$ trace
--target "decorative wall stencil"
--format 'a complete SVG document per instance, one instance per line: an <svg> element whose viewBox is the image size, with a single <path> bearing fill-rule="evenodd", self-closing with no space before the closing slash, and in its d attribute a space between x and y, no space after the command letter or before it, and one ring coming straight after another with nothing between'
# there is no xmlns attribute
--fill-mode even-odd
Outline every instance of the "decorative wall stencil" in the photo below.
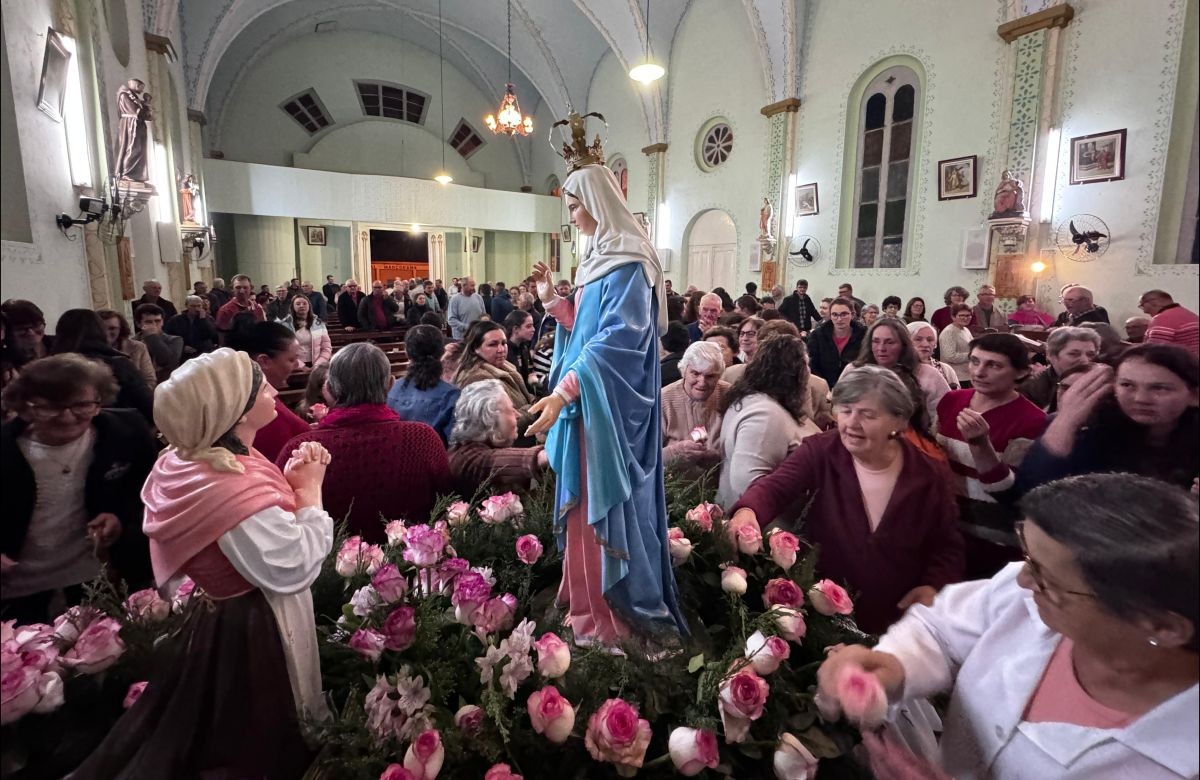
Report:
<svg viewBox="0 0 1200 780"><path fill-rule="evenodd" d="M787 128L789 117L789 112L781 112L768 117L768 146L766 158L763 192L770 201L775 214L783 215L783 205L782 200L784 193L783 181L787 177L784 169L787 152L788 137ZM779 221L786 224L782 216Z"/></svg>
<svg viewBox="0 0 1200 780"><path fill-rule="evenodd" d="M1040 113L1046 38L1047 30L1040 30L1018 38L1014 79L1014 87L1009 132L1008 168L1019 178L1027 181L1031 179Z"/></svg>
<svg viewBox="0 0 1200 780"><path fill-rule="evenodd" d="M662 244L662 239L656 235L656 218L659 195L659 174L662 163L661 158L663 152L655 152L645 157L648 168L647 187L647 198L646 203L648 224L652 226L652 238Z"/></svg>

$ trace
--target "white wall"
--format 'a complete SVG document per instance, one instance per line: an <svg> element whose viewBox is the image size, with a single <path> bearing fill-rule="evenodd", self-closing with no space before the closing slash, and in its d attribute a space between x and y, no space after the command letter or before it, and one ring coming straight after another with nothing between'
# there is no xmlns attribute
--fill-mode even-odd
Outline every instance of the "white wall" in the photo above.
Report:
<svg viewBox="0 0 1200 780"><path fill-rule="evenodd" d="M331 221L298 219L296 223L298 253L302 280L312 282L315 289L320 289L325 282L325 276L331 274L339 283L343 282L353 274L353 230L352 223ZM308 245L305 228L310 225L318 225L326 227L326 246Z"/></svg>
<svg viewBox="0 0 1200 780"><path fill-rule="evenodd" d="M588 97L587 112L596 111L604 114L609 123L608 139L604 149L607 162L619 154L625 158L629 169L628 206L632 212L647 211L648 160L641 150L650 144L637 90L645 88L630 78L614 54L610 51L602 59L596 69ZM591 132L604 134L603 125L592 118ZM559 167L564 167L560 160Z"/></svg>
<svg viewBox="0 0 1200 780"><path fill-rule="evenodd" d="M309 35L284 44L266 54L244 75L228 96L210 96L208 111L215 126L214 144L229 160L317 168L324 170L431 178L441 166L441 133L437 53L382 35L350 31ZM447 145L445 158L457 183L517 191L524 181L511 139L492 135L482 124L482 116L495 110L495 96L485 96L454 67L445 68L445 138L464 116L486 142L466 160ZM358 79L399 83L430 95L423 127L400 121L365 118L353 82L347 73ZM331 127L312 137L279 107L287 98L312 87L335 122Z"/></svg>

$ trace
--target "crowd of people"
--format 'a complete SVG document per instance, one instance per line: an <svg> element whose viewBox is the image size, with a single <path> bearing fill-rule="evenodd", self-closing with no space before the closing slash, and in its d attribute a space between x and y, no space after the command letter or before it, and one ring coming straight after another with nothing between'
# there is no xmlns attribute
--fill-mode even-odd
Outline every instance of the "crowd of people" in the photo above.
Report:
<svg viewBox="0 0 1200 780"><path fill-rule="evenodd" d="M1159 289L1140 296L1142 312L1116 329L1087 287L1066 285L1058 315L1041 311L1029 295L1002 312L993 287L949 287L935 311L920 297L885 296L879 306L859 299L848 282L816 301L802 279L789 295L778 285L761 298L752 282L736 300L723 289L664 291L669 324L661 338L661 448L668 467L713 478L733 532L744 525L798 527L820 550L819 572L855 591L859 626L885 637L877 649L840 649L826 666L855 660L879 675L896 701L944 691L976 669L969 684L955 686L946 736L947 771L978 745L959 733L985 714L991 697L1026 697L1000 719L985 748L1010 766L1037 736L1014 737L1017 722L1063 721L1096 730L1174 708L1180 690L1196 700L1197 592L1195 492L1200 474L1200 338L1196 316ZM229 366L254 399L225 434L234 454L260 453L267 465L309 490L308 502L368 541L381 541L386 517L424 522L441 494L530 489L550 467L543 437L529 435L540 401L561 390L550 383L556 328L554 303L575 293L566 279L543 292L531 276L515 284L458 279L373 280L365 292L355 279L260 286L241 275L195 284L179 312L150 279L131 311L75 309L61 314L51 335L36 303L12 299L3 303L3 470L15 507L3 530L3 618L40 623L82 597L82 586L106 563L134 588L153 583L141 487L164 445L175 373ZM1013 647L1038 655L1045 678L1023 671L1021 691L998 682L987 670L1021 663ZM1020 605L1030 590L1043 621L1068 639L1050 644ZM1126 741L1121 750L1158 767L1177 768L1157 748ZM1073 686L1093 710L1063 712L1054 697ZM1140 630L1159 665L1124 647ZM1116 669L1132 670L1143 690L1109 676Z"/></svg>

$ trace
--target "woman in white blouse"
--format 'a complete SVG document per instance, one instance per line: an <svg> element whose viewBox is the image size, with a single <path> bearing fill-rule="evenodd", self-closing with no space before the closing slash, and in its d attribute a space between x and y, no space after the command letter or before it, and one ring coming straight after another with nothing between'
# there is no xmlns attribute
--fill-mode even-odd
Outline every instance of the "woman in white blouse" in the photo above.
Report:
<svg viewBox="0 0 1200 780"><path fill-rule="evenodd" d="M970 307L963 304L950 306L952 321L939 335L939 344L940 360L951 367L957 377L961 388L971 388L969 365L971 333L969 329L972 315Z"/></svg>
<svg viewBox="0 0 1200 780"><path fill-rule="evenodd" d="M155 423L172 446L160 456L143 488L144 524L157 583L171 593L183 575L195 582L194 606L180 634L163 643L147 689L73 777L302 777L312 757L301 731L301 719L320 719L328 714L323 702L312 599L309 590L333 544L333 519L322 509L321 486L330 455L321 445L309 441L295 450L283 471L245 443L275 417L276 392L247 354L225 348L189 360L155 391Z"/></svg>
<svg viewBox="0 0 1200 780"><path fill-rule="evenodd" d="M326 326L322 320L313 313L309 300L303 294L292 297L289 307L289 314L281 322L294 331L299 348L299 358L304 365L310 368L329 362L332 355L331 340Z"/></svg>
<svg viewBox="0 0 1200 780"><path fill-rule="evenodd" d="M1200 722L1200 645L1197 638L1200 540L1196 499L1182 489L1125 474L1092 474L1053 482L1028 494L1021 504L1026 521L1018 526L1026 563L1013 563L991 579L947 586L930 606L917 606L887 631L873 651L861 646L834 648L819 672L819 695L826 708L839 706L835 682L844 665L853 661L875 675L896 705L952 690L937 762L953 778L1074 778L1090 780L1194 778L1200 770L1200 751L1196 737Z"/></svg>
<svg viewBox="0 0 1200 780"><path fill-rule="evenodd" d="M796 336L780 335L762 343L740 379L726 391L718 409L723 415L716 447L723 455L717 498L718 503L727 508L736 502L755 479L771 472L807 437L822 432L804 413L804 403L808 396L807 381L809 376L806 351L803 340Z"/></svg>

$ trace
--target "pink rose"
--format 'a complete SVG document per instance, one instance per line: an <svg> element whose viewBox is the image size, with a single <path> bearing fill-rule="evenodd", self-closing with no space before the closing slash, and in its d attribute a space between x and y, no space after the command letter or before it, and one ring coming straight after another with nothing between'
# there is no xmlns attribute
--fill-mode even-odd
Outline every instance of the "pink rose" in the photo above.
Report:
<svg viewBox="0 0 1200 780"><path fill-rule="evenodd" d="M170 605L161 598L155 589L147 588L131 594L126 600L124 605L128 618L132 621L160 622L170 614Z"/></svg>
<svg viewBox="0 0 1200 780"><path fill-rule="evenodd" d="M356 590L352 595L349 603L352 607L353 614L360 617L367 617L373 612L375 608L382 604L382 600L379 595L371 585L366 585Z"/></svg>
<svg viewBox="0 0 1200 780"><path fill-rule="evenodd" d="M571 661L570 648L562 639L552 632L547 632L532 644L538 655L537 667L540 674L547 678L560 677L566 673L569 668Z"/></svg>
<svg viewBox="0 0 1200 780"><path fill-rule="evenodd" d="M686 538L682 529L675 527L671 527L668 532L668 547L671 560L672 566L677 567L687 561L691 554L693 546L690 540Z"/></svg>
<svg viewBox="0 0 1200 780"><path fill-rule="evenodd" d="M451 504L447 510L447 518L448 522L451 527L457 527L463 525L469 520L470 510L470 506L465 502L459 501Z"/></svg>
<svg viewBox="0 0 1200 780"><path fill-rule="evenodd" d="M845 589L828 579L823 579L812 586L808 593L813 608L822 615L830 616L834 614L848 615L852 613L854 608L853 603Z"/></svg>
<svg viewBox="0 0 1200 780"><path fill-rule="evenodd" d="M407 606L400 606L393 610L384 621L382 628L382 633L385 638L384 648L394 651L402 651L411 646L415 640L416 625L414 608Z"/></svg>
<svg viewBox="0 0 1200 780"><path fill-rule="evenodd" d="M711 503L701 503L686 513L686 519L696 525L702 531L706 533L711 532L715 520L719 519L724 515L721 509L718 505Z"/></svg>
<svg viewBox="0 0 1200 780"><path fill-rule="evenodd" d="M495 764L485 773L484 780L523 780L523 775L514 774L509 764Z"/></svg>
<svg viewBox="0 0 1200 780"><path fill-rule="evenodd" d="M769 608L775 605L779 605L796 608L803 606L804 602L804 593L795 582L785 578L775 578L769 580L764 590L763 597L764 607Z"/></svg>
<svg viewBox="0 0 1200 780"><path fill-rule="evenodd" d="M607 761L615 764L618 774L625 777L632 777L642 765L652 734L649 722L640 718L636 707L618 697L606 700L590 717L585 735L585 745L592 758L598 761Z"/></svg>
<svg viewBox="0 0 1200 780"><path fill-rule="evenodd" d="M492 586L481 573L474 571L467 571L458 575L455 579L451 598L451 602L455 609L456 620L463 625L470 625L474 623L475 615L479 608L491 598Z"/></svg>
<svg viewBox="0 0 1200 780"><path fill-rule="evenodd" d="M749 666L744 666L737 672L723 681L720 688L718 704L725 733L725 741L730 744L744 741L748 733L751 723L762 716L769 691L769 685Z"/></svg>
<svg viewBox="0 0 1200 780"><path fill-rule="evenodd" d="M441 560L446 543L446 538L440 531L425 524L411 526L407 531L405 542L406 546L403 554L404 560L420 567L432 566Z"/></svg>
<svg viewBox="0 0 1200 780"><path fill-rule="evenodd" d="M780 636L789 642L800 643L806 634L806 624L800 610L779 605L775 605L768 610L768 614L774 618Z"/></svg>
<svg viewBox="0 0 1200 780"><path fill-rule="evenodd" d="M132 683L129 687L123 701L123 709L129 709L142 696L148 684L148 680Z"/></svg>
<svg viewBox="0 0 1200 780"><path fill-rule="evenodd" d="M722 564L721 585L723 591L737 595L744 595L748 589L747 572L743 568L735 566L731 564Z"/></svg>
<svg viewBox="0 0 1200 780"><path fill-rule="evenodd" d="M799 548L799 540L795 535L784 531L775 531L768 539L771 559L779 566L787 572L796 562Z"/></svg>
<svg viewBox="0 0 1200 780"><path fill-rule="evenodd" d="M527 710L535 733L542 734L553 744L563 744L573 729L576 716L573 706L560 693L554 686L547 686L531 694L527 702Z"/></svg>
<svg viewBox="0 0 1200 780"><path fill-rule="evenodd" d="M765 676L772 674L778 669L780 665L790 657L790 647L784 639L776 636L766 637L761 631L757 631L747 639L744 654L750 662L756 673Z"/></svg>
<svg viewBox="0 0 1200 780"><path fill-rule="evenodd" d="M484 710L476 705L469 704L461 707L453 716L453 723L460 731L469 736L475 736L480 733L486 718Z"/></svg>
<svg viewBox="0 0 1200 780"><path fill-rule="evenodd" d="M401 574L395 564L387 563L378 570L372 577L371 585L385 603L393 603L403 598L408 589L407 579Z"/></svg>
<svg viewBox="0 0 1200 780"><path fill-rule="evenodd" d="M527 534L519 537L516 541L516 553L519 560L528 565L534 564L541 556L543 552L543 547L538 538L532 534Z"/></svg>
<svg viewBox="0 0 1200 780"><path fill-rule="evenodd" d="M733 531L733 540L740 553L747 555L758 555L762 550L762 540L761 531L756 522L748 522L738 525Z"/></svg>
<svg viewBox="0 0 1200 780"><path fill-rule="evenodd" d="M93 621L79 636L73 647L62 658L64 665L83 674L94 674L112 666L124 652L125 646L120 637L121 625L118 621L110 617L104 617Z"/></svg>
<svg viewBox="0 0 1200 780"><path fill-rule="evenodd" d="M479 513L482 520L488 524L499 524L523 516L524 510L520 500L515 494L509 492L504 494L489 497L483 501Z"/></svg>
<svg viewBox="0 0 1200 780"><path fill-rule="evenodd" d="M363 628L356 631L351 637L348 644L351 649L373 662L377 662L386 644L387 639L382 633L370 628Z"/></svg>
<svg viewBox="0 0 1200 780"><path fill-rule="evenodd" d="M710 730L685 727L678 727L670 733L668 749L673 763L677 771L684 776L695 776L706 768L716 768L719 762L719 752L715 734Z"/></svg>
<svg viewBox="0 0 1200 780"><path fill-rule="evenodd" d="M415 780L432 780L437 777L444 761L444 748L441 742L439 731L429 729L421 733L410 745L404 757L404 767L411 772Z"/></svg>
<svg viewBox="0 0 1200 780"><path fill-rule="evenodd" d="M393 763L388 766L380 776L378 780L416 780L416 777L409 770L398 764Z"/></svg>
<svg viewBox="0 0 1200 780"><path fill-rule="evenodd" d="M503 596L492 598L479 607L474 616L474 626L476 635L481 638L511 628L513 624L516 608L515 599L510 593Z"/></svg>
<svg viewBox="0 0 1200 780"><path fill-rule="evenodd" d="M858 664L849 662L842 665L835 680L835 697L848 720L865 730L874 728L884 721L888 707L887 696L877 676L865 670Z"/></svg>
<svg viewBox="0 0 1200 780"><path fill-rule="evenodd" d="M703 444L707 442L708 438L708 433L705 426L695 426L690 433L690 437L694 443Z"/></svg>
<svg viewBox="0 0 1200 780"><path fill-rule="evenodd" d="M403 520L397 519L388 522L385 526L385 533L388 546L396 546L404 543L407 530L406 524Z"/></svg>
<svg viewBox="0 0 1200 780"><path fill-rule="evenodd" d="M38 672L57 671L59 667L60 644L55 627L47 624L29 624L15 627L15 621L10 621L6 639L3 644L4 659L10 669L16 662L23 666L35 668Z"/></svg>
<svg viewBox="0 0 1200 780"><path fill-rule="evenodd" d="M435 592L446 593L454 584L458 576L471 569L469 562L462 558L452 557L443 559L435 569L433 579L433 588Z"/></svg>
<svg viewBox="0 0 1200 780"><path fill-rule="evenodd" d="M794 735L785 732L780 737L780 742L774 754L773 764L777 780L815 780L817 772L818 761L813 755Z"/></svg>
<svg viewBox="0 0 1200 780"><path fill-rule="evenodd" d="M363 570L370 575L375 573L385 563L385 557L381 548L362 541L360 536L352 536L345 540L335 559L335 570L340 576L351 577Z"/></svg>
<svg viewBox="0 0 1200 780"><path fill-rule="evenodd" d="M41 675L35 667L21 665L18 657L15 663L6 663L0 675L0 725L14 722L33 710L40 700L39 685ZM6 657L16 658L15 654L7 654Z"/></svg>

